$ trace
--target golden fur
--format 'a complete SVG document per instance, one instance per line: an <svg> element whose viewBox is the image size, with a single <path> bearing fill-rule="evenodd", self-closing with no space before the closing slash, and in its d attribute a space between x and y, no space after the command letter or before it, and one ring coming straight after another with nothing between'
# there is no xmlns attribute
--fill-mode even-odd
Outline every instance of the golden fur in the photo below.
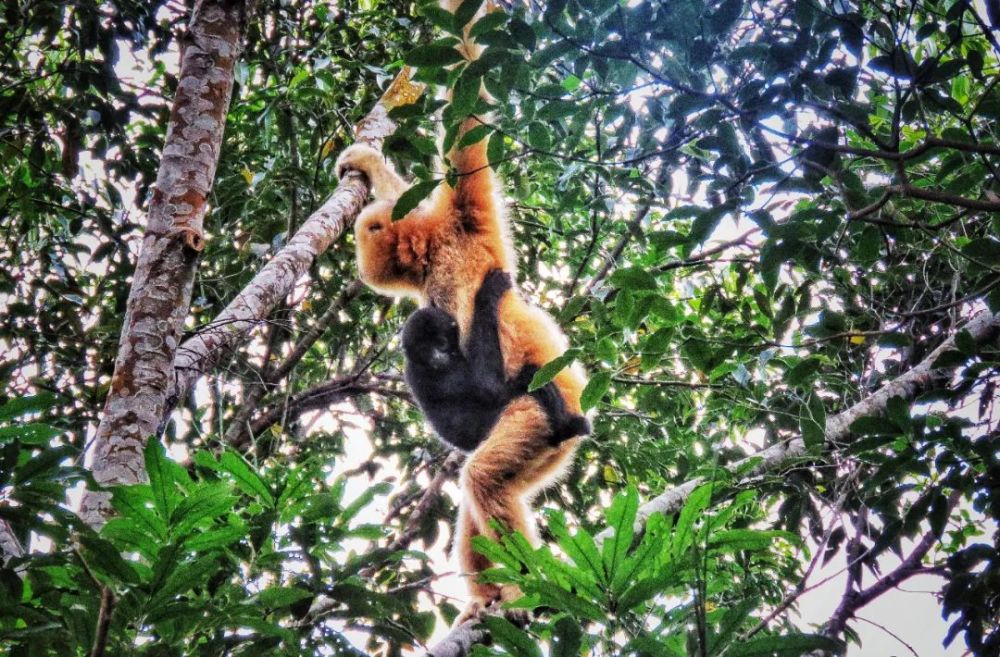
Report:
<svg viewBox="0 0 1000 657"><path fill-rule="evenodd" d="M355 229L360 277L372 288L389 295L414 297L423 305L435 305L456 317L464 341L472 320L474 298L486 274L492 269L515 270L513 251L495 178L487 160L486 140L451 153L451 162L459 177L454 188L442 183L431 197L396 223L391 220L392 207L408 186L377 151L362 145L350 146L339 157L336 170L357 169L369 178L376 200L359 215ZM462 500L457 529L456 549L461 566L468 576L472 600L459 621L469 618L489 604L519 596L517 588L503 588L478 582L475 575L490 566L489 561L471 549L471 539L477 535L495 536L488 521L495 520L537 542L529 502L541 490L555 481L566 467L580 439L572 439L553 447L548 444L549 422L546 413L532 397L526 395L514 399L503 412L486 440L469 456L461 475ZM542 366L565 352L567 341L556 323L544 312L524 300L514 289L502 297L498 313L500 344L507 376L512 379L525 365ZM570 412L580 413L580 396L585 382L580 370L566 367L554 380ZM463 133L479 123L473 116L463 124Z"/></svg>

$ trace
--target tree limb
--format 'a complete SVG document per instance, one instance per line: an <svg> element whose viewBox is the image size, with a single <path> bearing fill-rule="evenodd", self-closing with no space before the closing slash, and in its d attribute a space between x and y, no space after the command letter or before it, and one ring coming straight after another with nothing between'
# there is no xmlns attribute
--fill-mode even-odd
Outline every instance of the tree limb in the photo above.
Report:
<svg viewBox="0 0 1000 657"><path fill-rule="evenodd" d="M199 252L203 246L202 225L221 150L223 130L233 86L233 71L241 49L252 1L200 0L193 6L187 32L187 46L182 51L179 79L162 152L159 170L148 212L142 247L133 278L108 397L93 443L92 470L95 481L103 485L139 483L145 479L143 448L147 439L158 431L169 408L167 393L172 381L177 346L189 308ZM81 518L93 527L101 526L110 510L108 493L88 492L81 502Z"/></svg>
<svg viewBox="0 0 1000 657"><path fill-rule="evenodd" d="M349 171L327 201L307 219L281 250L258 273L212 322L209 327L183 343L179 349L175 363L176 380L170 392L170 399L174 404L188 392L200 376L214 368L222 355L245 341L250 333L296 286L317 257L333 243L354 220L369 198L369 183L360 172ZM388 115L389 109L414 102L421 95L424 86L409 82L409 68L404 68L396 78L376 105L355 128L357 141L380 150L382 141L394 131L395 125Z"/></svg>

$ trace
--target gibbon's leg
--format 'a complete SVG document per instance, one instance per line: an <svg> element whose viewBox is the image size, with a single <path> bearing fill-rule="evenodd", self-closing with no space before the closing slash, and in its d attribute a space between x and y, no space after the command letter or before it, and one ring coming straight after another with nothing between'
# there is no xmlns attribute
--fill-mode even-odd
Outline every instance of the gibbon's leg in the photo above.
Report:
<svg viewBox="0 0 1000 657"><path fill-rule="evenodd" d="M478 613L478 609L498 600L504 601L520 597L520 592L513 586L485 585L475 581L475 575L491 564L472 549L471 540L476 534L496 538L496 533L490 525L492 519L508 529L521 532L534 545L538 543L533 520L528 504L534 495L557 478L565 466L578 441L569 440L554 448L549 445L549 423L545 411L532 396L523 395L513 400L504 411L484 443L471 454L462 472L462 516L459 521L457 546L462 567L470 577L469 585L472 601L459 620L466 620Z"/></svg>

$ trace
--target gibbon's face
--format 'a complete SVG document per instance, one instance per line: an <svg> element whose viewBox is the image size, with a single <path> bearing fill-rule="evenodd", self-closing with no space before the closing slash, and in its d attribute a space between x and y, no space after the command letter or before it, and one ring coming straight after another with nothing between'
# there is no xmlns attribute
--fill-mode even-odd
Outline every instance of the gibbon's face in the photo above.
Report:
<svg viewBox="0 0 1000 657"><path fill-rule="evenodd" d="M433 308L425 308L415 312L406 323L402 336L402 345L407 358L433 369L442 369L449 366L460 356L458 344L458 327L456 322L444 312Z"/></svg>
<svg viewBox="0 0 1000 657"><path fill-rule="evenodd" d="M365 209L355 224L355 235L359 275L366 284L378 290L394 296L401 295L412 295L417 291L413 283L407 280L407 274L397 261L398 232L391 218L391 205L383 202L376 202Z"/></svg>

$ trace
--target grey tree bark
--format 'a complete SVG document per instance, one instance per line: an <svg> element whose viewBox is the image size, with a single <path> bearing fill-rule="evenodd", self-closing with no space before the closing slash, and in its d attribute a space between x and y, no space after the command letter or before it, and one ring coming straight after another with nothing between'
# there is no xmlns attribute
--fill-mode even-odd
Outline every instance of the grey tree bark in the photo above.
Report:
<svg viewBox="0 0 1000 657"><path fill-rule="evenodd" d="M194 4L183 43L179 80L164 143L158 175L148 213L144 237L129 296L111 386L93 444L91 456L94 479L102 485L138 483L144 479L143 448L147 439L156 433L163 421L167 395L173 381L175 354L189 305L199 252L203 246L202 224L220 153L223 131L232 91L234 66L240 53L251 0L199 0ZM81 516L89 525L100 526L109 510L107 493L89 492L81 502Z"/></svg>

